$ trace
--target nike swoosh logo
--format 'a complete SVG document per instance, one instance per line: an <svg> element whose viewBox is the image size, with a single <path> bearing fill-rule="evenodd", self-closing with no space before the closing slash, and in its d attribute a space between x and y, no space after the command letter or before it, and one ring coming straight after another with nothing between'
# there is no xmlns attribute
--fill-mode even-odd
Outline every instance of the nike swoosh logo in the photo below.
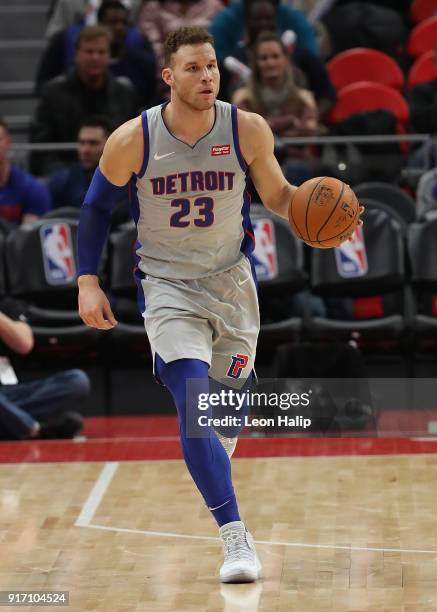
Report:
<svg viewBox="0 0 437 612"><path fill-rule="evenodd" d="M249 279L249 277L245 278L247 279L241 280L239 278L238 283L238 285L241 286L246 283Z"/></svg>
<svg viewBox="0 0 437 612"><path fill-rule="evenodd" d="M216 510L222 507L231 501L230 499L228 500L222 504L216 507L208 507L209 510L212 511Z"/></svg>
<svg viewBox="0 0 437 612"><path fill-rule="evenodd" d="M155 153L154 158L157 161L164 158L174 154L176 152L171 152L161 155L157 155L159 154Z"/></svg>

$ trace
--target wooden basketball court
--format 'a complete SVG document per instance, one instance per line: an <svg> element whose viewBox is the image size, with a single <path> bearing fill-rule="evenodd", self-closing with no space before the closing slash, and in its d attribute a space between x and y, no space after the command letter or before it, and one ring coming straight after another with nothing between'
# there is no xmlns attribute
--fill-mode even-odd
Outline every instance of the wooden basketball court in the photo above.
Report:
<svg viewBox="0 0 437 612"><path fill-rule="evenodd" d="M264 568L264 580L252 585L220 585L216 576L223 557L217 530L179 456L176 422L168 417L161 419L112 419L117 425L101 425L105 419L89 419L89 439L79 442L0 443L0 590L69 590L71 611L245 611L345 611L426 612L437 609L437 442L406 439L318 440L242 440L232 467L242 516L254 535Z"/></svg>

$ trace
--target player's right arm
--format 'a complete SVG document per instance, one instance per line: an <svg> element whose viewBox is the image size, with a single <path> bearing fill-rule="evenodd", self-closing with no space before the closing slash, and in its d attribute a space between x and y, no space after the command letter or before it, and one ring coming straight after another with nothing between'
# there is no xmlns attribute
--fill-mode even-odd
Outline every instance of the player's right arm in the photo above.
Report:
<svg viewBox="0 0 437 612"><path fill-rule="evenodd" d="M144 156L141 117L137 117L121 126L109 137L82 206L78 231L79 276L78 280L79 294L79 313L85 324L103 330L113 328L117 323L105 293L101 290L98 279L98 267L104 245L109 231L112 209L122 189L129 181L133 173L139 173Z"/></svg>

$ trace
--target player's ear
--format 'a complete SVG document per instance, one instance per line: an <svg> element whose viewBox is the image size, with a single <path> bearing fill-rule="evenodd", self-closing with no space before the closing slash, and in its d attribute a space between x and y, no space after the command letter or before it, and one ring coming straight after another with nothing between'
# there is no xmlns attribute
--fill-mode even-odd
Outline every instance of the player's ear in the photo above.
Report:
<svg viewBox="0 0 437 612"><path fill-rule="evenodd" d="M162 78L165 83L170 87L173 83L173 73L171 68L169 67L165 67L162 71Z"/></svg>

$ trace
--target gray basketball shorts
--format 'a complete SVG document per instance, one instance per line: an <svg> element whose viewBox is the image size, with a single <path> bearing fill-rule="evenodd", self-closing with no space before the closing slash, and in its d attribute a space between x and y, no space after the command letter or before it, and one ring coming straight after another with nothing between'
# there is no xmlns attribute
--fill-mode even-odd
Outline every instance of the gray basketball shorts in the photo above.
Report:
<svg viewBox="0 0 437 612"><path fill-rule="evenodd" d="M154 364L156 352L167 363L179 359L188 358L202 360L210 365L209 376L218 381L224 381L231 386L239 387L250 374L254 366L257 340L260 323L257 292L249 260L245 257L240 263L228 270L214 275L194 280L174 280L157 278L147 275L141 282L145 300L144 322L152 351Z"/></svg>

